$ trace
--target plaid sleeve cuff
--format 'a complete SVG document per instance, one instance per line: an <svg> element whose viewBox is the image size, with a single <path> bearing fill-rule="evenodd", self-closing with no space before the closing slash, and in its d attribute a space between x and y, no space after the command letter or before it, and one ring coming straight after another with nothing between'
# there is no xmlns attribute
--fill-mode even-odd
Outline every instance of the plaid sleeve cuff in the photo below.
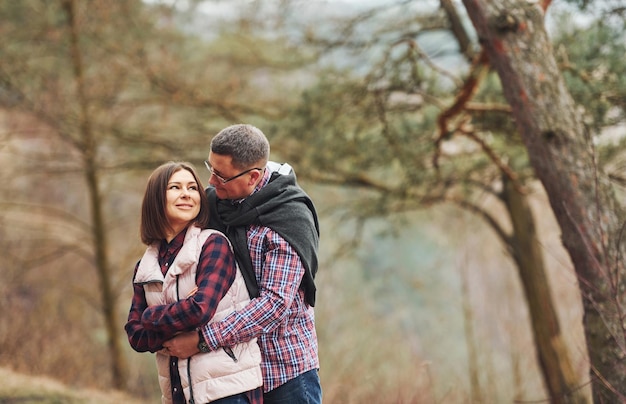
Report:
<svg viewBox="0 0 626 404"><path fill-rule="evenodd" d="M220 340L218 338L219 334L218 327L218 323L210 323L201 328L201 332L207 344L212 351L217 349L222 345Z"/></svg>

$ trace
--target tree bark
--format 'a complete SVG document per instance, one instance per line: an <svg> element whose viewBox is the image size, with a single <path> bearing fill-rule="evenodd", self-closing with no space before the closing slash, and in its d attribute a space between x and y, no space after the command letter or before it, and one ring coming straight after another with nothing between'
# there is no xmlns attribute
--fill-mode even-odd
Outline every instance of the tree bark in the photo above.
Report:
<svg viewBox="0 0 626 404"><path fill-rule="evenodd" d="M449 22L450 22L450 29L459 45L459 52L463 54L470 62L473 58L472 42L463 25L463 23L452 0L440 0L440 6L445 12Z"/></svg>
<svg viewBox="0 0 626 404"><path fill-rule="evenodd" d="M547 390L550 396L550 402L556 404L574 403L581 404L589 402L583 390L579 388L576 374L570 360L568 351L562 335L556 310L552 299L550 286L544 265L542 251L537 238L534 218L526 198L507 177L503 176L504 185L503 190L503 198L510 216L513 229L512 235L509 245L520 276L522 286L529 308L533 336L537 351L537 356Z"/></svg>
<svg viewBox="0 0 626 404"><path fill-rule="evenodd" d="M474 318L469 293L468 278L465 268L461 268L460 272L461 282L461 294L463 314L465 337L468 355L468 369L470 381L471 402L475 403L479 403L483 402L483 391L480 382L480 365L479 365L476 339L473 326Z"/></svg>
<svg viewBox="0 0 626 404"><path fill-rule="evenodd" d="M591 363L590 370L594 401L598 403L611 403L626 400L626 369L623 320L622 312L625 286L623 277L621 232L623 213L605 175L597 170L593 145L571 96L557 67L550 41L544 27L544 13L538 2L522 0L462 0L481 42L487 51L492 66L499 75L505 96L512 108L517 127L529 154L530 161L545 189L562 233L562 241L573 262L583 297L585 335Z"/></svg>
<svg viewBox="0 0 626 404"><path fill-rule="evenodd" d="M75 0L64 0L63 4L68 20L70 31L70 48L79 109L81 148L85 173L85 177L89 193L92 221L92 231L94 238L95 260L96 269L98 274L103 313L111 358L111 369L114 388L122 390L126 388L126 368L120 341L118 337L118 330L116 314L116 300L113 292L110 271L107 256L107 241L102 209L102 198L100 194L97 164L96 159L96 145L88 108L88 101L84 85L83 63L78 42L79 35L76 17Z"/></svg>

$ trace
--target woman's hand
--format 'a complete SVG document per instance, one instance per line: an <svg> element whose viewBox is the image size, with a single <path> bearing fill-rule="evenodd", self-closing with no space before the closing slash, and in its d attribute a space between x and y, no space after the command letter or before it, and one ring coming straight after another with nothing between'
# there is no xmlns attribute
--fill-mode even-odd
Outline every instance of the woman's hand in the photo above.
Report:
<svg viewBox="0 0 626 404"><path fill-rule="evenodd" d="M169 355L177 357L181 359L186 359L201 351L198 350L199 336L197 331L193 331L189 332L181 333L162 344L168 351Z"/></svg>

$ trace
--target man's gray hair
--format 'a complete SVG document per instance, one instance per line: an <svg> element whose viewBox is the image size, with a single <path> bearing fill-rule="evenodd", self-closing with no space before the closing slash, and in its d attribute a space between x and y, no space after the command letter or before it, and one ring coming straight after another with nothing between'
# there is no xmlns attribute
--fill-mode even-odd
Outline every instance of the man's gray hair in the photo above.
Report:
<svg viewBox="0 0 626 404"><path fill-rule="evenodd" d="M263 168L269 159L270 149L269 141L261 130L252 125L246 124L235 124L227 127L223 129L212 139L210 147L212 153L231 156L233 166L243 169L261 164Z"/></svg>

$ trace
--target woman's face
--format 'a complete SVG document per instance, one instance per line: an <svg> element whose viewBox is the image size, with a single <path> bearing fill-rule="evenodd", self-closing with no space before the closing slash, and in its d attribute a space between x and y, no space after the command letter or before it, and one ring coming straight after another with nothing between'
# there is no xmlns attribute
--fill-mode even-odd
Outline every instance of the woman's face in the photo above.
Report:
<svg viewBox="0 0 626 404"><path fill-rule="evenodd" d="M182 169L173 174L169 179L166 191L166 216L174 234L167 234L168 242L170 241L192 221L196 218L200 210L200 189L193 176L189 171Z"/></svg>

